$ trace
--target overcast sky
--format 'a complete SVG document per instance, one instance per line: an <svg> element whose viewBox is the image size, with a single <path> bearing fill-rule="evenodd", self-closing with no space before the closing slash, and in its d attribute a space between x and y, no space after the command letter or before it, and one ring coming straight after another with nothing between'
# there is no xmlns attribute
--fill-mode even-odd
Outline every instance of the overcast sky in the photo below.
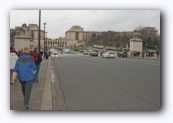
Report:
<svg viewBox="0 0 173 123"><path fill-rule="evenodd" d="M160 33L160 10L41 10L41 29L45 29L43 23L46 22L46 29L48 38L50 38L54 39L59 37L63 37L65 36L65 32L70 29L73 25L77 25L82 27L85 31L106 31L110 30L115 31L132 31L136 28L140 26L144 27L148 26L155 27ZM11 10L10 13L10 28L15 28L15 26L22 26L23 23L30 24L35 24L39 25L39 10Z"/></svg>

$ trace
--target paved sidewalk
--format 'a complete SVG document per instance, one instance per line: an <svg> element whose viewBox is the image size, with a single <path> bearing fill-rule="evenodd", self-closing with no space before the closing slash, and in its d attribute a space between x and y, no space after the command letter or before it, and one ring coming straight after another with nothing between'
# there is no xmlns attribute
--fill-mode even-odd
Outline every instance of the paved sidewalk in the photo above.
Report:
<svg viewBox="0 0 173 123"><path fill-rule="evenodd" d="M156 60L160 60L160 57L144 57L138 56L140 57L136 56L138 57L133 57L129 56L128 58L132 58L141 59L145 59Z"/></svg>
<svg viewBox="0 0 173 123"><path fill-rule="evenodd" d="M52 110L52 101L51 84L50 70L51 60L51 56L48 60L44 59L43 60L41 64L39 76L38 83L34 83L33 86L31 94L30 103L31 109L29 110ZM21 86L19 81L18 81L14 84L10 84L10 110L23 110L23 96L21 90Z"/></svg>

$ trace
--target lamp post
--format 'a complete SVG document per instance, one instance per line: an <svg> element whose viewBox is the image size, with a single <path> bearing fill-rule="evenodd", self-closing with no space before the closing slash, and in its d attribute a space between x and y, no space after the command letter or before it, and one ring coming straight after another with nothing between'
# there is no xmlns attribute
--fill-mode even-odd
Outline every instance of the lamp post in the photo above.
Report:
<svg viewBox="0 0 173 123"><path fill-rule="evenodd" d="M144 45L142 40L142 58L144 58Z"/></svg>
<svg viewBox="0 0 173 123"><path fill-rule="evenodd" d="M40 33L40 29L41 17L41 10L39 10L39 30L38 43L38 52L40 52L40 36L41 38Z"/></svg>
<svg viewBox="0 0 173 123"><path fill-rule="evenodd" d="M46 23L44 21L44 53L45 51L45 29Z"/></svg>
<svg viewBox="0 0 173 123"><path fill-rule="evenodd" d="M46 51L47 49L47 31L46 33Z"/></svg>

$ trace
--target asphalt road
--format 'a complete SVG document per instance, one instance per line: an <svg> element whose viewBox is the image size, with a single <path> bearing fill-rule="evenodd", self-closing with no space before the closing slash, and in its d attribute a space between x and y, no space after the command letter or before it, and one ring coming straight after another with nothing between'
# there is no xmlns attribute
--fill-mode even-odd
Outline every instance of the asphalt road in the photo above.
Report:
<svg viewBox="0 0 173 123"><path fill-rule="evenodd" d="M59 84L54 84L60 87L65 108L64 110L95 110L93 111L112 110L158 110L161 105L161 92L160 69L160 61L158 60L135 59L131 58L125 58L105 59L101 57L94 57L78 55L74 56L67 55L69 56L64 56L56 58L53 58L54 67L56 71L56 74ZM58 97L54 98L57 99Z"/></svg>

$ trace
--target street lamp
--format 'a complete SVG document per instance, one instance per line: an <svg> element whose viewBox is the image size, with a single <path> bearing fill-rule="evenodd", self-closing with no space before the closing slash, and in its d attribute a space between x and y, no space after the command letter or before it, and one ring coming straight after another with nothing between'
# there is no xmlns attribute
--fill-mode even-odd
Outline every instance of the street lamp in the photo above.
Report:
<svg viewBox="0 0 173 123"><path fill-rule="evenodd" d="M46 51L47 49L47 31L46 33Z"/></svg>
<svg viewBox="0 0 173 123"><path fill-rule="evenodd" d="M39 10L39 30L38 43L38 52L40 52L40 36L41 38L40 33L40 29L41 17L41 10Z"/></svg>
<svg viewBox="0 0 173 123"><path fill-rule="evenodd" d="M45 51L45 29L46 23L44 21L44 53Z"/></svg>

